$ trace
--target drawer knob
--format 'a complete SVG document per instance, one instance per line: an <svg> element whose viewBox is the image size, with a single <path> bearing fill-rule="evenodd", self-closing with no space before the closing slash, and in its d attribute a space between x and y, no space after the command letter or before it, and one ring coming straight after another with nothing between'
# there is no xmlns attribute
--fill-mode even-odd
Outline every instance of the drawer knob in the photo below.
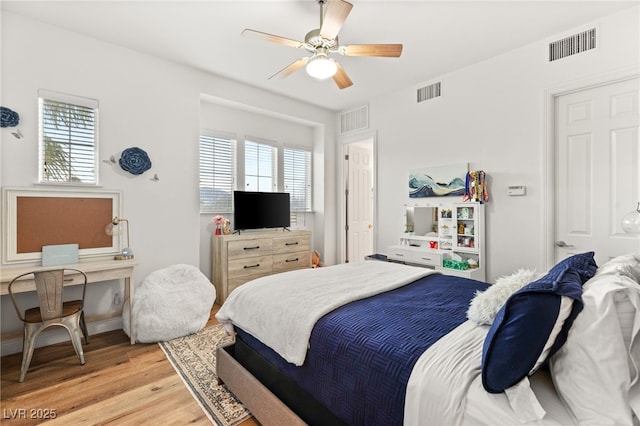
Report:
<svg viewBox="0 0 640 426"><path fill-rule="evenodd" d="M296 241L297 242L287 243L289 242L285 243L286 246L297 245L300 243Z"/></svg>
<svg viewBox="0 0 640 426"><path fill-rule="evenodd" d="M300 259L297 257L293 259L286 259L285 262L287 263L292 262L296 262Z"/></svg>
<svg viewBox="0 0 640 426"><path fill-rule="evenodd" d="M245 269L255 268L260 266L259 262L258 264L252 265L246 265L242 267Z"/></svg>
<svg viewBox="0 0 640 426"><path fill-rule="evenodd" d="M260 248L259 244L258 246L245 247L242 249L247 250L251 250L258 249Z"/></svg>

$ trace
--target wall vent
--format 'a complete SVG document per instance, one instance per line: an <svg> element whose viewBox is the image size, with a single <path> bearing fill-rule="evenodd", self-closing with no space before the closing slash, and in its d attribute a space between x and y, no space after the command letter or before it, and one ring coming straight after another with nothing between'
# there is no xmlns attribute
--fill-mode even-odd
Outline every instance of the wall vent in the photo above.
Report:
<svg viewBox="0 0 640 426"><path fill-rule="evenodd" d="M441 81L433 84L417 89L417 101L418 103L437 97L441 96Z"/></svg>
<svg viewBox="0 0 640 426"><path fill-rule="evenodd" d="M550 62L596 48L596 28L593 28L564 38L553 42L549 44L549 60Z"/></svg>
<svg viewBox="0 0 640 426"><path fill-rule="evenodd" d="M369 114L368 105L364 105L359 107L340 113L340 134L344 134L357 131L369 129Z"/></svg>

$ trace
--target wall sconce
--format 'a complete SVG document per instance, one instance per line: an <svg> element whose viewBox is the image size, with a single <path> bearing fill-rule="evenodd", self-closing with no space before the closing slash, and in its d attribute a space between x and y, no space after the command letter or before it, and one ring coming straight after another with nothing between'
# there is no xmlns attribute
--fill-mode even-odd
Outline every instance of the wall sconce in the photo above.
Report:
<svg viewBox="0 0 640 426"><path fill-rule="evenodd" d="M633 234L640 234L640 203L639 201L636 210L628 213L624 215L621 224L623 229L626 233Z"/></svg>
<svg viewBox="0 0 640 426"><path fill-rule="evenodd" d="M121 222L125 222L126 226L127 246L121 250L121 254L114 257L115 260L128 260L133 259L134 255L132 250L130 247L130 243L129 239L130 235L129 230L129 223L127 219L120 218L114 217L110 223L106 225L105 230L106 234L112 236L116 235L120 235L122 231L122 227L120 225Z"/></svg>

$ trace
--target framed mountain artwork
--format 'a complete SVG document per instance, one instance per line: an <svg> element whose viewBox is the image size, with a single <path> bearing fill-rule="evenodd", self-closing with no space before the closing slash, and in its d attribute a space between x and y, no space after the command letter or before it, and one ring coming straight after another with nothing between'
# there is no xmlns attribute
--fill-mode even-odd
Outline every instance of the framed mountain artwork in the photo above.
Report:
<svg viewBox="0 0 640 426"><path fill-rule="evenodd" d="M449 196L461 196L464 194L466 174L468 170L468 163L461 163L444 166L435 166L411 170L409 174L408 189L410 198L438 197Z"/></svg>

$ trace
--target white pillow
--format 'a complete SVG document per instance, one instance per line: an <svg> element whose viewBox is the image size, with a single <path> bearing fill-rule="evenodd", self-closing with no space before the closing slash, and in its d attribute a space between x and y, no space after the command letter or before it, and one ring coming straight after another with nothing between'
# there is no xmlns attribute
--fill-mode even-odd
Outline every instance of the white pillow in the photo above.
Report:
<svg viewBox="0 0 640 426"><path fill-rule="evenodd" d="M467 318L481 325L491 325L497 313L506 301L512 294L531 282L539 278L539 274L534 270L524 269L520 269L511 275L499 277L495 283L483 292L477 292L471 302L467 312Z"/></svg>
<svg viewBox="0 0 640 426"><path fill-rule="evenodd" d="M583 298L584 308L574 322L564 346L551 358L550 369L555 386L561 398L568 407L579 424L633 424L633 410L638 410L637 392L633 388L637 386L638 372L630 363L630 359L637 358L638 345L633 345L633 334L628 336L630 324L628 324L629 305L625 303L633 295L636 302L632 302L631 309L635 310L633 317L640 315L640 299L638 283L630 278L628 273L638 267L634 256L615 259L598 269L598 273L583 285ZM620 293L627 294L621 298Z"/></svg>
<svg viewBox="0 0 640 426"><path fill-rule="evenodd" d="M630 254L624 255L611 259L597 269L595 276L602 275L608 275L615 274L625 276L640 284L640 253L632 253Z"/></svg>
<svg viewBox="0 0 640 426"><path fill-rule="evenodd" d="M627 295L623 292L617 292L613 295L613 299L622 335L626 350L629 351L630 349L636 312L635 308Z"/></svg>

